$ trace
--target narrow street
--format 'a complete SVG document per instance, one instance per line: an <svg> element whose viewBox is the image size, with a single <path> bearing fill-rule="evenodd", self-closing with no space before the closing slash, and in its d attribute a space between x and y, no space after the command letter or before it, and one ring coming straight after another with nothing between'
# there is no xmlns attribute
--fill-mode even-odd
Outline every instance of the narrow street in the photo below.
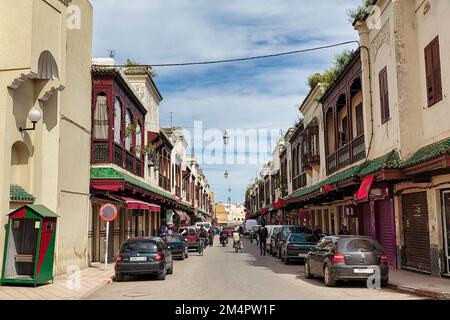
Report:
<svg viewBox="0 0 450 320"><path fill-rule="evenodd" d="M118 283L114 282L105 288L91 295L88 299L128 300L149 300L154 299L165 300L287 300L346 299L350 300L367 299L381 300L400 299L420 299L419 297L396 292L390 289L372 290L365 288L365 283L350 283L342 284L336 288L326 288L322 279L305 280L302 264L286 265L276 258L269 256L261 257L257 245L246 240L244 244L244 250L237 255L233 250L230 242L226 248L220 246L216 237L214 247L206 249L204 256L199 256L196 252L191 252L189 258L183 261L175 261L174 274L168 275L165 281L158 281L151 277L128 277L125 282Z"/></svg>

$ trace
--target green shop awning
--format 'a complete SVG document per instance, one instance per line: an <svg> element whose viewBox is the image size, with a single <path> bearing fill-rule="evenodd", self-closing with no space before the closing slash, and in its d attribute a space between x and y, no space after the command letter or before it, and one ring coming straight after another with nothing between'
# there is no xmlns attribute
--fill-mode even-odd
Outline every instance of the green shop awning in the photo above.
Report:
<svg viewBox="0 0 450 320"><path fill-rule="evenodd" d="M181 202L174 198L173 195L149 184L144 182L129 175L112 168L108 167L95 167L90 169L91 181L102 180L121 180L131 185L158 195L177 203L181 206L188 210L192 210L192 205L184 201Z"/></svg>

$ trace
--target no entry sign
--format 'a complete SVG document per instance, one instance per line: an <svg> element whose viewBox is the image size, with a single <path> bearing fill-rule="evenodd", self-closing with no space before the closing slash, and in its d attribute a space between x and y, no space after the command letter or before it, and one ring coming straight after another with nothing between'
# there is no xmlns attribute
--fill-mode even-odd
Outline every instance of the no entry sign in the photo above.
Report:
<svg viewBox="0 0 450 320"><path fill-rule="evenodd" d="M107 203L100 208L99 213L100 216L103 221L108 222L113 221L117 218L118 214L118 210L116 206L112 204L108 203Z"/></svg>

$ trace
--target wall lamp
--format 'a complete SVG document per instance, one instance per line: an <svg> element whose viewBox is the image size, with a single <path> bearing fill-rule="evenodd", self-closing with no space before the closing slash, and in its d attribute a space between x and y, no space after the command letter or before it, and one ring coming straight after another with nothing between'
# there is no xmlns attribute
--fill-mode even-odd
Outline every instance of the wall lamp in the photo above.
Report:
<svg viewBox="0 0 450 320"><path fill-rule="evenodd" d="M20 132L29 131L34 131L36 128L36 123L40 121L42 117L42 112L38 109L31 109L28 114L27 118L32 122L32 128L24 128L20 127L19 130Z"/></svg>

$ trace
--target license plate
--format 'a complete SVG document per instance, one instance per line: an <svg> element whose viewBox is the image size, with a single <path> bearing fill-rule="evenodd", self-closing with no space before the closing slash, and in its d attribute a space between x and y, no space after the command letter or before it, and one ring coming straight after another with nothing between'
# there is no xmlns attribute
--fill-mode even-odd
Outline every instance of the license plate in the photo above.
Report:
<svg viewBox="0 0 450 320"><path fill-rule="evenodd" d="M306 253L299 253L298 256L299 257L305 258L307 255Z"/></svg>
<svg viewBox="0 0 450 320"><path fill-rule="evenodd" d="M354 269L354 273L361 274L370 274L374 273L374 269L372 268L367 268L363 269Z"/></svg>
<svg viewBox="0 0 450 320"><path fill-rule="evenodd" d="M133 262L138 262L147 261L147 257L130 257L130 261Z"/></svg>

